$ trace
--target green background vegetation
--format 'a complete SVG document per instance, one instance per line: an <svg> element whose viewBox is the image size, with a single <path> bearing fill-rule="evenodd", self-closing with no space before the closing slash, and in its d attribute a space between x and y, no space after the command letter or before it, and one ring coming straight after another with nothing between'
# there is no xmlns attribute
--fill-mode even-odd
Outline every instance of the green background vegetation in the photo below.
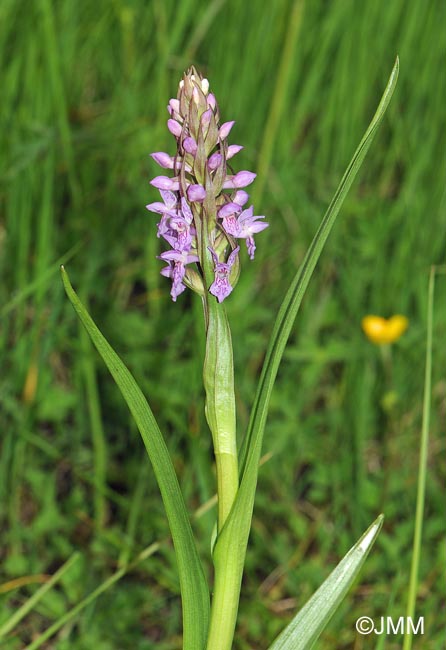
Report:
<svg viewBox="0 0 446 650"><path fill-rule="evenodd" d="M203 415L202 365L203 331L200 300L188 291L172 304L167 280L161 276L155 217L143 208L158 196L147 180L159 172L147 153L174 148L166 126L166 106L184 69L193 63L210 79L224 120L236 119L230 141L245 145L234 166L260 172L252 191L257 213L266 215L271 227L257 237L258 251L252 264L244 254L241 281L228 302L235 352L239 430L243 434L273 319L289 281L301 261L325 209L382 93L397 52L402 66L394 98L320 262L286 352L272 400L263 450L271 456L261 470L235 643L236 650L263 650L374 518L384 511L385 525L357 584L321 638L319 649L374 648L385 639L358 637L353 626L358 616L404 616L411 552L422 403L428 266L445 262L445 5L442 0L278 1L194 0L22 2L3 0L0 6L1 109L0 114L0 426L2 446L0 460L0 624L38 588L32 578L51 574L77 549L82 557L1 646L19 650L150 543L161 540L160 550L129 573L42 647L64 650L180 649L180 606L174 556L156 484L141 441L115 385L79 325L63 291L57 268L63 260L74 284L99 326L139 381L166 436L191 512L213 497L215 486L209 435ZM445 444L439 430L446 406L446 317L444 280L438 279L434 333L433 404L426 505L417 614L425 616L425 636L414 641L414 648L439 648L444 632L443 568ZM408 315L411 327L387 355L366 340L359 325L365 313ZM210 572L209 543L215 510L193 519ZM401 638L387 637L385 649L401 648ZM28 575L21 586L10 581Z"/></svg>

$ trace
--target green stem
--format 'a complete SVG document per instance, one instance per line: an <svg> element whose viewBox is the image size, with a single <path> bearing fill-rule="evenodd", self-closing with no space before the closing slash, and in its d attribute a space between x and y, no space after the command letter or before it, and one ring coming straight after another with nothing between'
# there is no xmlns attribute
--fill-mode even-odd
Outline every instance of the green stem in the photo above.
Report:
<svg viewBox="0 0 446 650"><path fill-rule="evenodd" d="M212 601L210 625L208 635L207 650L231 650L232 646L238 608L240 589L240 573L237 558L233 554L227 563L221 563L215 560L215 573L214 592Z"/></svg>
<svg viewBox="0 0 446 650"><path fill-rule="evenodd" d="M218 303L207 291L203 299L206 328L206 351L203 372L203 376L206 395L206 417L212 434L217 475L218 511L217 534L222 530L234 503L239 487L239 478L236 436L236 419L232 341L231 334L224 306ZM238 566L238 557L235 553L229 563L220 562L214 556L214 586L207 646L208 650L231 650L238 608L240 589L239 571L234 571L232 565ZM207 248L207 231L203 227L201 243L203 265L206 287L210 284L213 275L212 264Z"/></svg>
<svg viewBox="0 0 446 650"><path fill-rule="evenodd" d="M435 267L431 267L428 292L427 329L426 360L425 371L422 428L421 436L418 479L414 538L407 607L407 617L414 619L418 579L422 534L424 509L429 432L431 397L432 365L433 312L434 296ZM412 632L408 631L404 637L403 650L412 650Z"/></svg>
<svg viewBox="0 0 446 650"><path fill-rule="evenodd" d="M235 399L234 390L232 344L229 326L224 308L212 298L207 301L207 325L206 355L204 365L204 383L206 391L206 417L212 433L216 463L218 499L218 533L222 530L236 498L239 486L236 438ZM237 614L240 589L239 570L234 570L238 565L238 556L235 552L229 562L220 562L214 555L215 580L207 648L211 650L231 650Z"/></svg>

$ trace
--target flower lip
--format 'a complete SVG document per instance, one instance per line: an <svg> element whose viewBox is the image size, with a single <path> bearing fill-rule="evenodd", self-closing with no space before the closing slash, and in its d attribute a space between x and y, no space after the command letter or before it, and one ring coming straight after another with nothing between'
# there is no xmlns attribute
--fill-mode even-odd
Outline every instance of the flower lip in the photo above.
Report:
<svg viewBox="0 0 446 650"><path fill-rule="evenodd" d="M228 258L227 262L220 262L217 254L209 245L208 249L212 256L214 263L214 274L215 278L213 283L209 288L209 292L217 298L220 303L232 292L233 288L229 281L229 276L233 265L237 257L240 247L238 246L232 251Z"/></svg>
<svg viewBox="0 0 446 650"><path fill-rule="evenodd" d="M380 345L394 343L401 337L408 327L408 319L402 315L394 315L388 319L375 315L367 315L362 320L362 328L368 339L375 344Z"/></svg>

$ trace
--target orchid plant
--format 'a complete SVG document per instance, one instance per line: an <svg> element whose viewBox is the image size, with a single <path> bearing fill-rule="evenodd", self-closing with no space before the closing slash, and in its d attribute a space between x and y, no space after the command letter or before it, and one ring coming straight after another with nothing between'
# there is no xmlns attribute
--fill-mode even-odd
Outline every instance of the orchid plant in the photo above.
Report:
<svg viewBox="0 0 446 650"><path fill-rule="evenodd" d="M206 347L203 374L206 402L205 411L214 446L218 503L215 531L210 543L214 573L212 587L208 583L193 534L184 500L167 446L147 401L129 371L100 332L75 293L63 267L62 276L68 297L121 391L136 422L152 464L164 504L176 553L182 600L183 624L183 650L231 650L233 643L244 563L251 523L262 443L271 393L286 343L313 271L345 197L360 167L387 108L396 84L399 65L397 59L377 110L344 175L299 270L289 286L277 315L252 408L248 428L241 443L237 438L231 334L224 304L236 286L241 270L241 240L245 240L248 257L254 259L256 247L254 237L269 226L264 216L255 216L246 189L254 180L256 174L245 170L234 173L231 160L243 147L227 142L234 122L220 122L219 107L206 79L193 68L185 73L179 85L177 96L168 102L168 128L175 138L176 149L172 155L164 152L152 153L153 159L171 174L158 176L150 182L160 193L161 200L148 204L147 209L159 216L158 235L170 247L158 256L165 264L160 273L171 280L171 297L174 302L188 288L199 295L203 304ZM381 515L340 562L318 590L271 645L269 650L293 650L311 648L356 577L381 527Z"/></svg>

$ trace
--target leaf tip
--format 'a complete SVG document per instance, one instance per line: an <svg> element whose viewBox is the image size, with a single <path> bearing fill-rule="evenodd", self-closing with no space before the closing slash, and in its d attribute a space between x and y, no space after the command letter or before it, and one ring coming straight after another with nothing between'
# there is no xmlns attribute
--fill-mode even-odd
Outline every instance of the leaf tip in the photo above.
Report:
<svg viewBox="0 0 446 650"><path fill-rule="evenodd" d="M372 545L375 541L382 527L384 519L384 515L381 513L364 534L360 540L358 546L364 553L367 553Z"/></svg>
<svg viewBox="0 0 446 650"><path fill-rule="evenodd" d="M395 63L394 64L391 77L394 77L396 82L397 77L398 79L400 64L399 55L396 55Z"/></svg>

